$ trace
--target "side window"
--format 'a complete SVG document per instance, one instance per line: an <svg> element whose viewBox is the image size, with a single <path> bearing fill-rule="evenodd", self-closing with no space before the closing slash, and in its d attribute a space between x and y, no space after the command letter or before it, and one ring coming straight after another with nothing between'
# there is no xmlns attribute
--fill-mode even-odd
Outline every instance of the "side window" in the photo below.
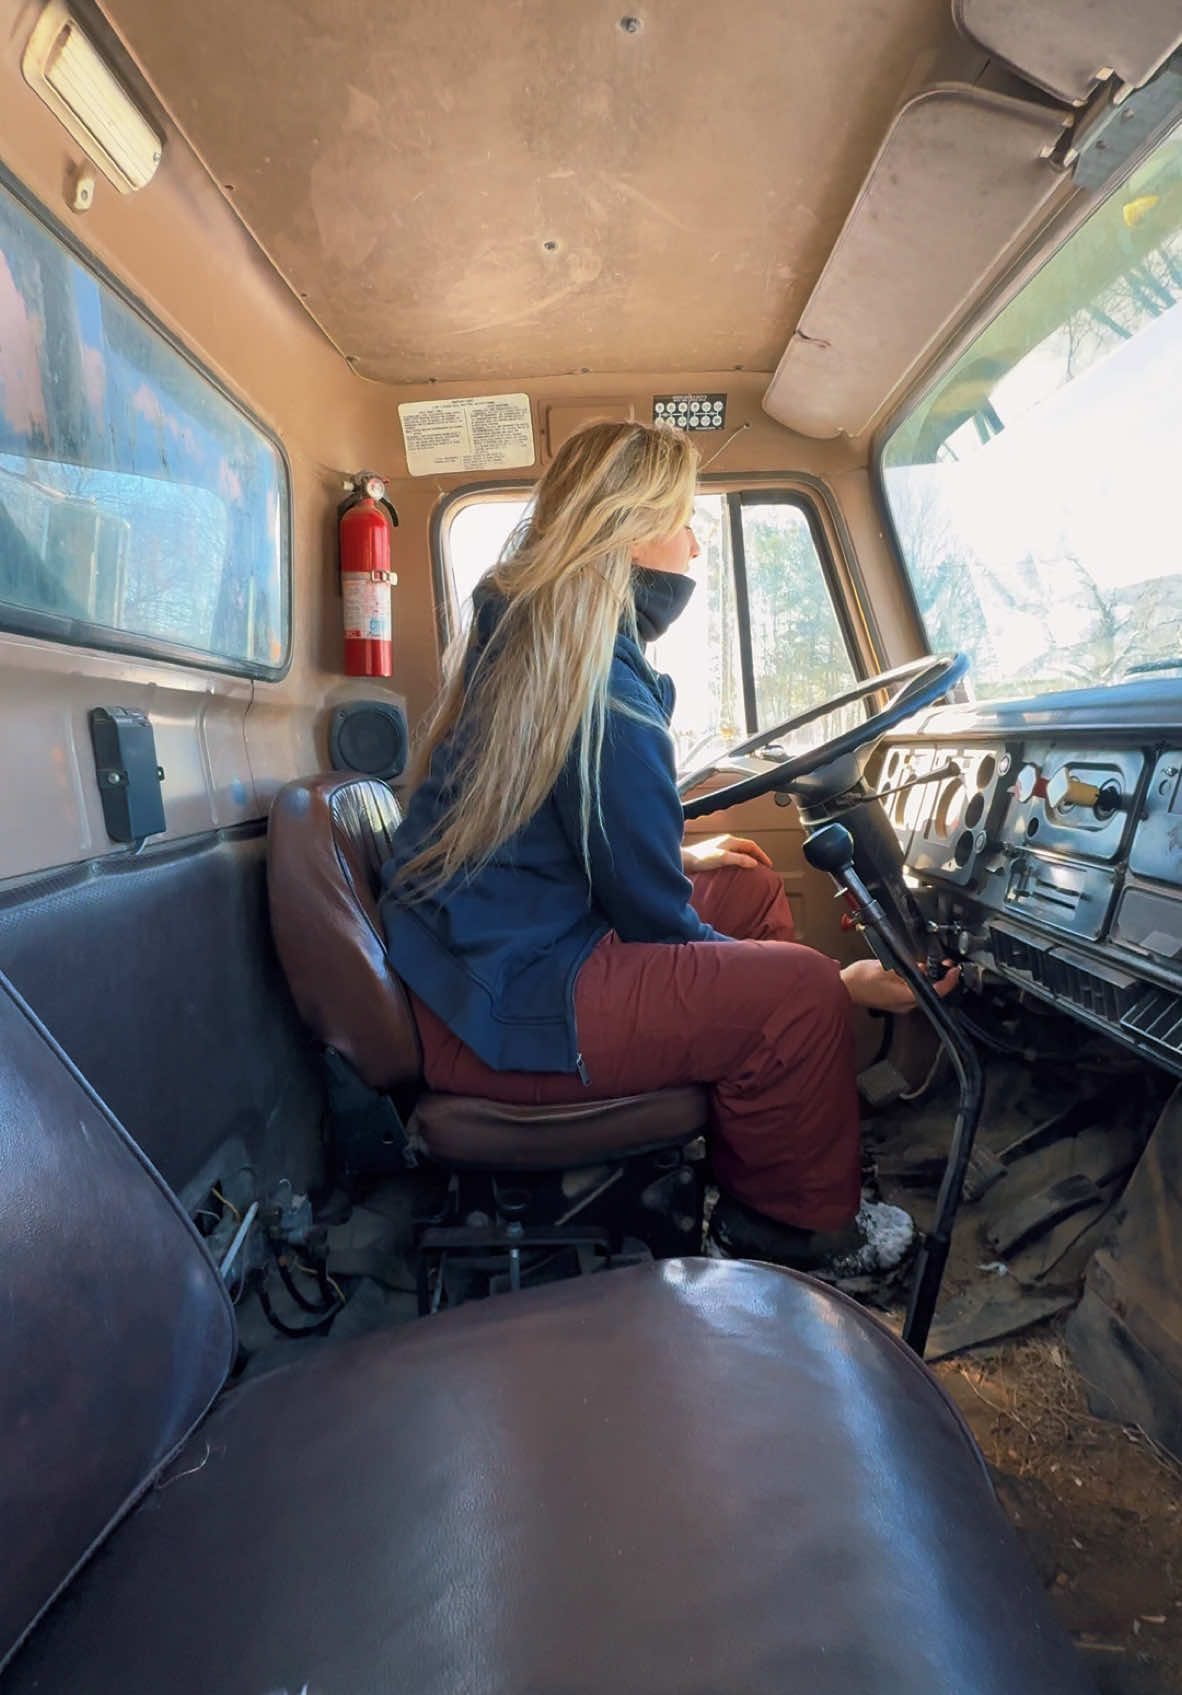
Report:
<svg viewBox="0 0 1182 1695"><path fill-rule="evenodd" d="M744 561L748 596L752 676L755 699L755 728L771 727L849 688L858 679L828 587L823 562L807 511L795 500L771 499L749 493L740 496ZM819 732L831 737L864 719L866 707L856 703L790 738L791 745L804 748L817 740Z"/></svg>
<svg viewBox="0 0 1182 1695"><path fill-rule="evenodd" d="M491 496L477 497L456 507L446 522L442 537L446 581L444 586L448 603L448 634L453 637L467 629L472 614L472 593L480 579L496 562L506 542L528 508L528 494L518 492L509 497Z"/></svg>
<svg viewBox="0 0 1182 1695"><path fill-rule="evenodd" d="M692 524L701 552L690 570L698 585L686 609L660 640L649 645L647 656L655 668L672 676L677 698L672 727L679 770L685 770L702 763L711 751L742 739L745 733L741 649L726 496L709 493L696 497Z"/></svg>
<svg viewBox="0 0 1182 1695"><path fill-rule="evenodd" d="M0 626L63 640L147 653L265 677L281 673L288 651L288 485L283 456L262 430L111 287L82 262L11 193L0 191Z"/></svg>
<svg viewBox="0 0 1182 1695"><path fill-rule="evenodd" d="M652 665L672 677L678 694L673 729L679 769L690 770L706 762L710 756L825 699L852 683L856 675L829 591L822 559L806 511L797 501L749 492L728 494L707 492L696 497L692 522L701 553L691 569L698 586L684 613L647 652ZM442 560L451 634L465 628L471 613L471 592L528 508L528 492L515 490L512 496L477 496L457 505L442 530ZM855 722L865 709L855 706L803 732L800 746ZM746 587L746 622L741 611Z"/></svg>

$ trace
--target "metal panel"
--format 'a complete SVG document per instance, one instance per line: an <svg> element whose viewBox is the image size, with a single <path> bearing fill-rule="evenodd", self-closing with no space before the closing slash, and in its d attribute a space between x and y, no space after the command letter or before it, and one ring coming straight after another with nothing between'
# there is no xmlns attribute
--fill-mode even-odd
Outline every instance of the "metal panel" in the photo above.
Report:
<svg viewBox="0 0 1182 1695"><path fill-rule="evenodd" d="M912 86L918 60L949 51L976 58L957 38L947 0L899 0L873 7L856 0L731 0L650 0L635 18L621 7L573 1L523 7L509 0L441 5L414 0L395 6L289 0L205 0L197 29L186 9L149 0L111 0L104 9L264 250L361 374L385 382L540 376L589 369L599 372L770 370L820 268L893 113Z"/></svg>
<svg viewBox="0 0 1182 1695"><path fill-rule="evenodd" d="M1182 885L1182 751L1176 748L1162 753L1150 779L1144 803L1143 814L1130 853L1130 869L1138 875Z"/></svg>

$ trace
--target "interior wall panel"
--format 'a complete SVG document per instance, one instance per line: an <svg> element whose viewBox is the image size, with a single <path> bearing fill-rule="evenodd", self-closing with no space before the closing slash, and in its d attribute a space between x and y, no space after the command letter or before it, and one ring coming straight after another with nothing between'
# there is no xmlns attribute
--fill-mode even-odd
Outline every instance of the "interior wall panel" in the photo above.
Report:
<svg viewBox="0 0 1182 1695"><path fill-rule="evenodd" d="M94 787L87 714L93 704L122 704L152 711L166 780L168 835L179 836L262 815L281 782L327 765L327 730L332 708L342 699L378 692L402 700L413 724L422 718L440 681L437 624L429 551L430 521L440 501L474 476L408 477L397 408L400 401L527 389L540 454L548 404L580 404L608 392L648 418L654 393L723 389L728 395L727 428L699 439L705 469L766 475L790 469L837 481L864 463L864 444L804 441L770 419L760 406L767 373L746 371L655 373L563 374L523 383L513 370L486 382L386 385L355 375L251 240L219 186L176 131L166 124L164 161L148 188L124 198L100 180L93 208L82 217L67 210L65 184L82 159L74 143L20 77L19 58L40 6L24 0L0 0L0 160L139 302L281 441L291 469L294 621L291 668L282 681L249 683L223 675L8 636L0 638L0 783L15 800L0 816L0 879L119 850L107 840ZM387 682L350 682L342 676L341 609L335 557L335 512L345 473L364 468L386 475L401 522L395 537L395 676ZM854 538L870 582L885 564L870 529ZM532 469L506 474L517 482L539 474L541 456Z"/></svg>

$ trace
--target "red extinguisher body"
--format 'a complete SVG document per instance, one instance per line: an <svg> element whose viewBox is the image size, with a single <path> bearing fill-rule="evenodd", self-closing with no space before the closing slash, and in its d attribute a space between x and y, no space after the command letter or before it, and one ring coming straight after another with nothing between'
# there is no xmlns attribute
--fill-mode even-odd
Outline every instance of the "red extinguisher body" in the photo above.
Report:
<svg viewBox="0 0 1182 1695"><path fill-rule="evenodd" d="M345 675L360 677L388 677L392 675L392 577L390 565L390 525L383 509L368 495L344 511L339 521L339 538L344 627Z"/></svg>

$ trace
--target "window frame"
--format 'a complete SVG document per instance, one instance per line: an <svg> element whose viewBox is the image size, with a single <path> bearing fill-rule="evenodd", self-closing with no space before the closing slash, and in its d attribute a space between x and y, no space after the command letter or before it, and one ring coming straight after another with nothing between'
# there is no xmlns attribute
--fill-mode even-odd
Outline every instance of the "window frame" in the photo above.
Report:
<svg viewBox="0 0 1182 1695"><path fill-rule="evenodd" d="M466 484L447 493L436 505L432 513L429 528L429 546L438 650L443 655L458 632L453 582L447 555L447 539L451 524L463 508L492 497L508 501L528 498L536 482L536 478L531 481L503 481L487 480Z"/></svg>
<svg viewBox="0 0 1182 1695"><path fill-rule="evenodd" d="M823 482L805 474L769 481L731 475L699 479L699 492L723 496L729 530L732 578L734 583L746 736L759 733L750 622L741 510L746 506L789 505L798 508L807 523L854 679L860 682L883 668L881 639L844 524L832 506ZM444 652L455 635L455 610L446 541L451 522L463 507L494 495L509 500L528 496L537 480L485 481L467 484L446 494L435 507L430 525L430 546L439 651ZM844 551L840 564L822 516L822 502ZM862 622L866 639L859 640L858 619ZM858 620L852 611L850 598L857 604Z"/></svg>
<svg viewBox="0 0 1182 1695"><path fill-rule="evenodd" d="M732 568L735 578L745 712L749 737L771 727L758 725L757 695L750 627L750 608L747 585L745 543L741 513L745 507L780 505L794 507L805 518L855 682L874 674L863 669L865 662L838 574L834 556L814 503L801 492L781 486L770 489L742 488L727 490L731 532Z"/></svg>
<svg viewBox="0 0 1182 1695"><path fill-rule="evenodd" d="M216 654L206 649L130 632L0 600L0 632L41 639L76 648L112 652L193 669L267 682L280 682L289 672L294 654L293 531L294 517L291 462L280 436L239 399L127 286L0 161L0 189L6 190L65 250L171 348L275 450L282 470L283 487L280 493L280 604L283 647L280 663L273 665Z"/></svg>

